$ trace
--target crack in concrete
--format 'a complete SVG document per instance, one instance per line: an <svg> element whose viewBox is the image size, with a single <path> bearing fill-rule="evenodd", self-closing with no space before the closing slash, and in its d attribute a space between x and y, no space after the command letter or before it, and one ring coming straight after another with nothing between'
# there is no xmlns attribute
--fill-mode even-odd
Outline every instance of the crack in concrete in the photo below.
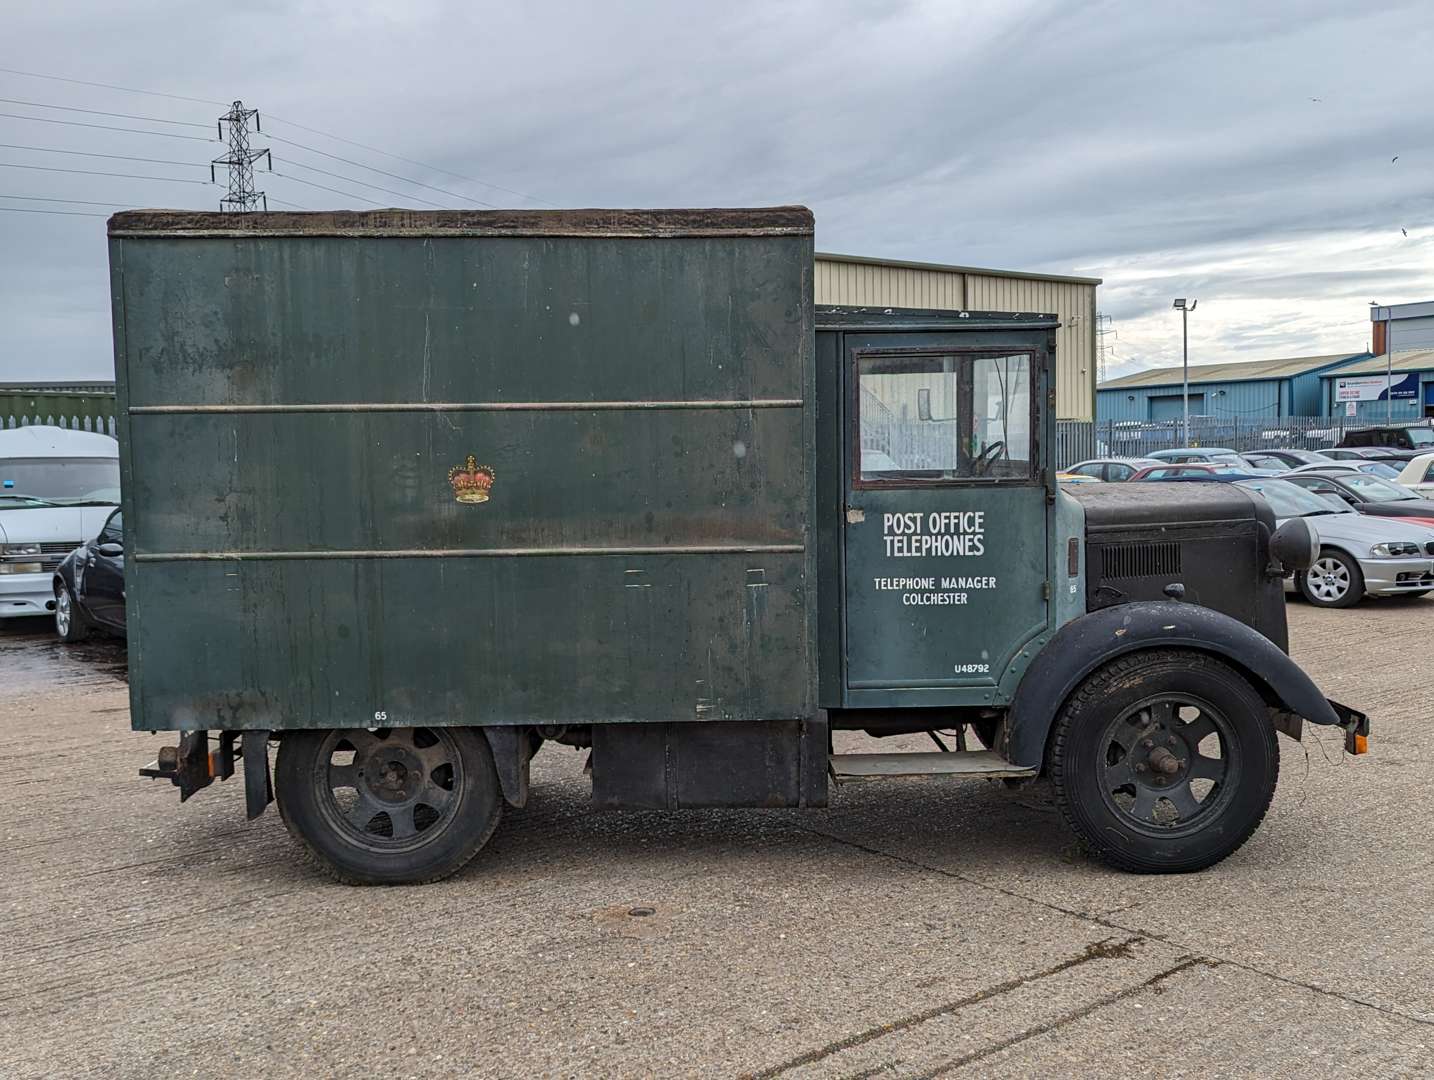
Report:
<svg viewBox="0 0 1434 1080"><path fill-rule="evenodd" d="M1100 959L1127 958L1132 955L1132 946L1145 939L1137 936L1120 942L1100 941L1087 946L1082 952L1039 971L1015 977L961 998L884 1024L869 1028L759 1071L741 1074L740 1080L770 1080L789 1070L819 1061L836 1054L1010 992L1032 982L1050 977L1085 963Z"/></svg>
<svg viewBox="0 0 1434 1080"><path fill-rule="evenodd" d="M1156 987L1164 981L1192 968L1202 966L1212 968L1219 966L1220 961L1202 957L1185 957L1181 961L1134 986L1124 988L1101 997L1080 1007L1069 1011L1050 1021L1030 1028L917 1075L913 1080L932 1080L994 1055L1028 1040L1054 1031L1084 1018L1101 1009Z"/></svg>
<svg viewBox="0 0 1434 1080"><path fill-rule="evenodd" d="M1119 924L1106 917L1065 907L940 867L803 825L797 824L796 828L847 846L918 869L939 874L984 890L1029 903L1091 923L1106 929L1137 935L1186 951L1191 947L1159 932ZM1231 957L1213 957L1200 955L1201 959L1210 960L1284 984L1365 1008L1421 1026L1434 1028L1434 1021L1399 1009L1263 969Z"/></svg>

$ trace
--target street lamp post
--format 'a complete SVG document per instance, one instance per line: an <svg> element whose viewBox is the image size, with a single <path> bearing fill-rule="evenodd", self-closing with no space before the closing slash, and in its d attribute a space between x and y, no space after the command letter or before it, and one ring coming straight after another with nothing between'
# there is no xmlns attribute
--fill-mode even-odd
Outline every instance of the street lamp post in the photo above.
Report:
<svg viewBox="0 0 1434 1080"><path fill-rule="evenodd" d="M1198 301L1193 299L1178 298L1173 301L1173 308L1182 312L1182 377L1183 390L1182 394L1183 416L1183 445L1190 446L1189 419L1188 345L1188 314L1196 308Z"/></svg>

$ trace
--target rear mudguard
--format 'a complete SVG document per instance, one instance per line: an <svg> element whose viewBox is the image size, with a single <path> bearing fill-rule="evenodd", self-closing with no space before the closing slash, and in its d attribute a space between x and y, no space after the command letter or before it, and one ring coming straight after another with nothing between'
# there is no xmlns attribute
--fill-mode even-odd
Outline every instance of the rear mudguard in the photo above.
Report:
<svg viewBox="0 0 1434 1080"><path fill-rule="evenodd" d="M1016 765L1041 768L1052 723L1067 698L1086 677L1113 658L1139 650L1173 647L1194 650L1221 657L1243 673L1276 713L1285 713L1316 724L1347 727L1359 723L1367 733L1367 719L1326 699L1309 677L1279 647L1249 626L1212 609L1176 601L1147 601L1114 606L1081 616L1066 624L1040 652L1019 683L1008 717L1005 756ZM1280 728L1298 737L1299 723L1281 723Z"/></svg>

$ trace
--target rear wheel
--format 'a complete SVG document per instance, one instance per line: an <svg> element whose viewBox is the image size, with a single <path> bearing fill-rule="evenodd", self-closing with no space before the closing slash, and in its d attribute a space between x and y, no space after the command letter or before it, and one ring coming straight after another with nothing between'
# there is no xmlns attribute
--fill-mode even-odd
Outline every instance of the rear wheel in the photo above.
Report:
<svg viewBox="0 0 1434 1080"><path fill-rule="evenodd" d="M85 640L89 636L90 626L87 619L75 599L68 585L62 582L56 590L55 621L57 634L63 642L73 643Z"/></svg>
<svg viewBox="0 0 1434 1080"><path fill-rule="evenodd" d="M501 818L502 801L495 767L487 739L478 731L461 728L397 728L291 732L282 737L275 770L275 795L287 827L324 869L349 884L416 884L440 879L456 872L486 843Z"/></svg>
<svg viewBox="0 0 1434 1080"><path fill-rule="evenodd" d="M1206 868L1237 850L1257 828L1271 802L1278 775L1278 747L1264 702L1244 678L1228 666L1199 652L1162 651L1136 654L1113 661L1088 678L1064 705L1053 729L1048 764L1055 795L1067 822L1091 851L1116 868L1145 873L1187 872Z"/></svg>
<svg viewBox="0 0 1434 1080"><path fill-rule="evenodd" d="M1298 575L1298 584L1301 592L1310 603L1323 607L1342 608L1353 606L1363 598L1365 590L1362 574L1358 564L1352 557L1337 550L1327 548L1322 550L1313 565Z"/></svg>

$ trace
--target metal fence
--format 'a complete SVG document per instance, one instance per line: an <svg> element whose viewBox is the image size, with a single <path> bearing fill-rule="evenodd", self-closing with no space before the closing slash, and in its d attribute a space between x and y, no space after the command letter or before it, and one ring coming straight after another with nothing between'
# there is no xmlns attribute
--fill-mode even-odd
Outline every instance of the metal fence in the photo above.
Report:
<svg viewBox="0 0 1434 1080"><path fill-rule="evenodd" d="M0 430L35 425L51 425L73 430L91 431L116 436L116 400L112 394L99 394L64 392L0 392Z"/></svg>
<svg viewBox="0 0 1434 1080"><path fill-rule="evenodd" d="M1225 447L1239 452L1281 448L1319 450L1336 445L1348 431L1376 426L1373 421L1340 416L1241 419L1191 416L1188 445L1195 447ZM1066 468L1090 457L1141 457L1158 450L1186 446L1182 420L1165 421L1057 421L1056 460L1058 468Z"/></svg>

